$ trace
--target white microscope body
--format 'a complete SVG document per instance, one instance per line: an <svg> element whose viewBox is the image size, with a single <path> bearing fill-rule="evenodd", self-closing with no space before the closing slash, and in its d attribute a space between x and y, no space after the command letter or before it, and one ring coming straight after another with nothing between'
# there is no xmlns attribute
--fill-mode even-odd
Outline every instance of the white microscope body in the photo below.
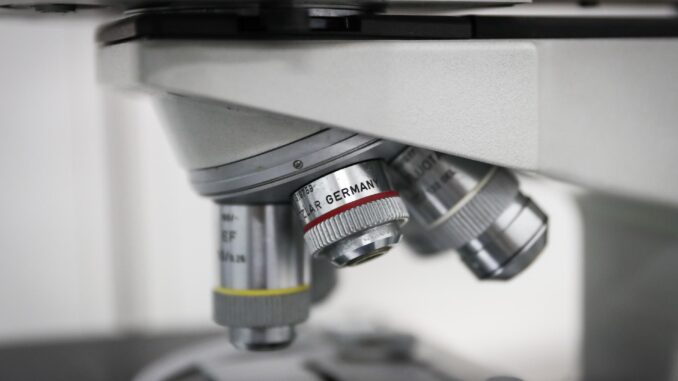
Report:
<svg viewBox="0 0 678 381"><path fill-rule="evenodd" d="M671 370L669 361L633 361L644 352L669 352L674 339L649 340L653 327L676 328L643 310L654 310L675 318L675 307L650 302L658 287L648 275L618 263L639 254L670 267L666 253L678 254L678 149L678 12L673 4L602 5L593 7L501 1L334 1L305 2L214 1L198 5L182 2L157 8L155 3L95 2L97 6L117 6L129 11L125 18L100 28L98 58L101 83L119 89L143 90L152 94L170 140L196 191L220 204L220 284L214 292L215 321L229 328L230 341L239 349L266 350L286 348L297 336L295 328L307 319L312 303L330 292L317 277L333 277L333 271L310 258L349 268L385 254L404 237L419 252L455 251L478 279L509 279L519 275L543 252L548 255L547 214L520 190L514 172L565 181L597 193L578 199L585 229L585 323L585 371L587 379L664 379ZM370 379L319 361L319 369L350 379ZM402 341L379 338L391 359L400 357ZM37 4L43 11L64 11L82 6L76 2L69 5ZM616 281L630 275L637 280L619 293L610 292ZM168 374L149 371L142 380L160 380ZM363 354L362 341L344 346ZM303 364L295 352L287 352L294 364ZM320 341L301 342L314 352ZM35 4L0 0L15 7ZM615 342L623 336L633 345Z"/></svg>

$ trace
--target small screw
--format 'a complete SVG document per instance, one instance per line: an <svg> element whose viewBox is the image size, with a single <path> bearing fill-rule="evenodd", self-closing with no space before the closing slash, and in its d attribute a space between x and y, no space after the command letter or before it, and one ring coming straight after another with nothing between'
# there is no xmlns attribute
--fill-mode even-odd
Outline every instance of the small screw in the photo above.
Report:
<svg viewBox="0 0 678 381"><path fill-rule="evenodd" d="M303 168L303 162L300 160L295 160L293 163L293 167L296 169L300 169Z"/></svg>

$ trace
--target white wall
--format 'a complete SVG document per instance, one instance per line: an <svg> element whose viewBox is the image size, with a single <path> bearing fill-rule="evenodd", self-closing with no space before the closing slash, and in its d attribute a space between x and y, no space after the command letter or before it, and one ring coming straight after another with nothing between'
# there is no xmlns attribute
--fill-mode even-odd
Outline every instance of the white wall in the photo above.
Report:
<svg viewBox="0 0 678 381"><path fill-rule="evenodd" d="M0 341L55 336L83 335L152 328L156 329L199 324L209 326L209 288L213 283L212 209L209 202L198 198L190 188L184 174L175 163L147 98L140 95L106 92L96 84L94 29L103 21L70 15L47 17L14 17L0 13L0 141L0 177L2 181L0 206Z"/></svg>
<svg viewBox="0 0 678 381"><path fill-rule="evenodd" d="M95 84L91 39L92 22L79 20L67 25L61 20L11 18L0 14L0 134L0 177L2 181L0 236L0 337L12 339L58 334L73 334L111 330L115 316L112 301L113 288L107 227L107 206L108 202L106 150L99 94Z"/></svg>
<svg viewBox="0 0 678 381"><path fill-rule="evenodd" d="M19 19L0 16L0 133L0 196L0 345L11 341L60 336L86 335L139 330L210 327L210 289L215 282L213 209L210 202L196 197L172 155L147 96L103 90L95 84L93 29L101 21L70 17ZM401 247L383 259L355 269L341 271L341 287L331 301L314 312L311 322L333 328L362 319L414 332L453 354L455 368L472 378L485 375L478 367L539 380L571 380L576 378L581 313L579 223L568 189L553 183L528 182L527 188L551 216L551 240L548 250L527 273L511 283L477 283L453 254L420 261Z"/></svg>
<svg viewBox="0 0 678 381"><path fill-rule="evenodd" d="M116 274L115 299L120 327L127 330L151 330L198 327L211 327L211 289L216 283L216 213L212 201L198 197L190 187L186 173L180 168L171 152L153 108L151 98L142 95L110 91L105 96L107 141L109 152L111 218L107 223L112 239L110 248Z"/></svg>

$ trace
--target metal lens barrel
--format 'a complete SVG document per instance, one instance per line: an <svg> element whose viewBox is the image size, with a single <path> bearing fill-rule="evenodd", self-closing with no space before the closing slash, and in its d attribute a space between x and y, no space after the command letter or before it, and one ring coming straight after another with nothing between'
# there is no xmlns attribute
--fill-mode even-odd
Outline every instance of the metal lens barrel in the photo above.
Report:
<svg viewBox="0 0 678 381"><path fill-rule="evenodd" d="M297 190L293 195L293 202L296 212L303 224L304 236L308 249L314 256L325 257L338 267L351 266L366 262L385 253L401 239L400 226L406 222L409 216L406 208L387 176L385 163L379 159L356 164L336 171L320 178Z"/></svg>
<svg viewBox="0 0 678 381"><path fill-rule="evenodd" d="M413 219L405 231L406 238L416 250L427 253L453 249L459 252L463 261L479 279L509 279L524 270L545 247L547 236L547 217L534 202L520 192L518 182L514 175L506 169L413 147L408 147L390 163L397 173L396 181Z"/></svg>
<svg viewBox="0 0 678 381"><path fill-rule="evenodd" d="M220 223L221 231L220 254L221 286L214 290L214 319L218 324L229 327L230 342L237 348L248 350L275 350L289 345L295 339L295 325L305 321L309 314L311 298L308 282L309 257L304 254L304 249L289 205L221 205L220 210Z"/></svg>

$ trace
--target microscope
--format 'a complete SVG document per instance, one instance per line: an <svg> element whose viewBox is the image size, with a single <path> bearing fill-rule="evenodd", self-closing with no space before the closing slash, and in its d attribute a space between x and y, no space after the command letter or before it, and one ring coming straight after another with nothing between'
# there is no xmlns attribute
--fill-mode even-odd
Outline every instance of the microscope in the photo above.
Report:
<svg viewBox="0 0 678 381"><path fill-rule="evenodd" d="M527 267L546 246L547 217L534 202L520 192L518 181L509 169L396 141L398 134L382 137L368 116L356 132L335 122L314 121L313 117L271 111L296 95L299 105L321 92L348 98L369 95L388 98L392 91L373 89L365 82L363 91L338 94L345 81L358 81L353 75L332 72L358 69L355 62L316 63L305 60L306 52L325 61L326 53L367 58L357 51L372 50L366 42L389 54L421 49L420 41L390 41L400 35L399 24L420 19L400 16L374 16L351 10L348 15L315 17L314 8L262 9L264 15L206 14L139 14L100 29L102 77L107 84L145 86L143 78L176 80L195 88L187 89L156 83L147 86L164 90L157 100L170 136L197 192L219 203L221 236L220 257L221 284L214 292L214 320L227 328L234 347L252 350L268 350L287 346L294 339L294 326L306 320L311 303L308 270L311 257L339 268L356 266L384 255L403 238L424 254L453 249L479 279L510 279ZM219 42L209 40L198 43L176 37L128 36L125 31L153 31L173 26L171 20L213 26L207 31L187 27L191 33L221 33L211 28L233 23L247 29ZM396 23L389 40L366 40L363 34L340 41L341 34L356 32L317 30L312 26L317 22L340 23L365 22L363 16ZM203 92L203 84L216 91L232 91L232 96L265 96L270 105L258 105ZM323 72L316 89L290 82L288 71L305 78L307 70ZM341 112L360 114L372 106L361 100ZM284 73L246 73L258 66L272 64ZM268 12L283 12L270 26ZM360 66L380 71L380 63L364 63ZM245 72L227 74L231 65L240 66ZM335 36L328 42L315 41L328 33ZM381 78L382 86L392 86L390 78ZM334 116L331 106L316 105ZM425 118L430 111L421 108L417 113ZM434 41L433 51L440 49L440 42ZM380 128L387 128L395 121L385 122ZM255 83L236 84L247 78ZM301 20L286 13L302 14Z"/></svg>
<svg viewBox="0 0 678 381"><path fill-rule="evenodd" d="M213 291L214 322L228 328L229 341L237 349L249 351L281 350L293 343L314 302L330 294L335 275L372 260L374 265L396 245L408 245L423 257L453 250L471 273L481 281L500 282L519 276L543 253L548 256L548 215L521 189L516 172L554 178L613 195L678 206L677 154L669 138L678 139L678 10L670 3L612 5L597 2L577 4L519 0L202 0L79 0L56 4L48 0L0 0L2 7L53 12L78 11L94 7L122 13L118 19L101 26L97 35L100 82L115 89L135 89L152 93L170 141L196 192L218 204L220 284Z"/></svg>

